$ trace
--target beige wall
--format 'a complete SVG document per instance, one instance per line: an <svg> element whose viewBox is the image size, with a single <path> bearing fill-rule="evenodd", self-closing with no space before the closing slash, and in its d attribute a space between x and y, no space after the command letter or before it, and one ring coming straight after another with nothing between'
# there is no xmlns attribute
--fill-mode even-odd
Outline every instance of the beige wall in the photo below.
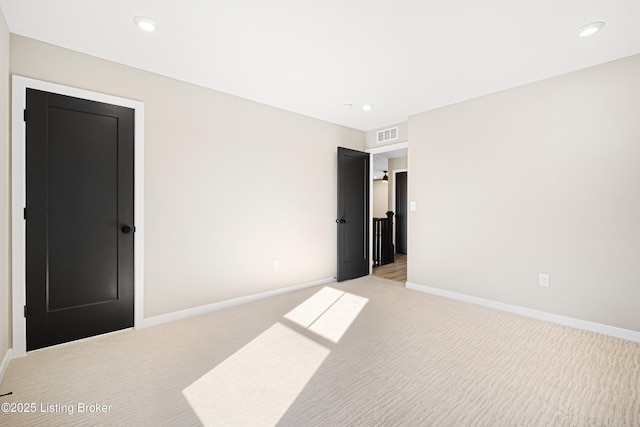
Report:
<svg viewBox="0 0 640 427"><path fill-rule="evenodd" d="M9 94L9 66L10 36L2 10L0 8L0 362L11 344L9 328L11 324L10 313L10 305L11 301L9 288L10 272L10 253L9 249L10 241L10 177L9 122L10 101Z"/></svg>
<svg viewBox="0 0 640 427"><path fill-rule="evenodd" d="M409 281L415 283L623 328L640 331L638 304L640 294L640 55L624 59L410 117L409 198L417 202L417 211L409 213ZM551 288L537 286L540 272L550 274Z"/></svg>
<svg viewBox="0 0 640 427"><path fill-rule="evenodd" d="M386 213L389 209L388 199L389 195L389 183L381 180L374 180L373 183L373 217L378 218L386 218Z"/></svg>
<svg viewBox="0 0 640 427"><path fill-rule="evenodd" d="M67 50L12 34L11 39L11 71L15 74L142 101L145 105L145 318L228 299L331 277L336 274L336 146L363 150L364 133L357 131ZM281 261L279 271L273 271L273 259Z"/></svg>
<svg viewBox="0 0 640 427"><path fill-rule="evenodd" d="M396 144L402 142L406 142L408 137L408 122L402 122L391 125L371 130L365 132L365 142L367 150L368 149L387 145ZM377 132L381 130L390 128L398 126L398 138L394 140L383 143L377 143Z"/></svg>
<svg viewBox="0 0 640 427"><path fill-rule="evenodd" d="M406 169L408 168L408 157L406 156L402 156L404 157L400 157L390 158L388 163L390 172L397 170Z"/></svg>

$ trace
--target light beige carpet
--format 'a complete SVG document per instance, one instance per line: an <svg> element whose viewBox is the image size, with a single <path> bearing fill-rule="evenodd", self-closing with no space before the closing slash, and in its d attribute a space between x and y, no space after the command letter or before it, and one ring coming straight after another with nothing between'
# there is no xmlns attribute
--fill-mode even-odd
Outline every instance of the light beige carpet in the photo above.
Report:
<svg viewBox="0 0 640 427"><path fill-rule="evenodd" d="M369 277L347 282L321 286L151 328L125 331L80 342L37 351L11 362L0 387L0 394L14 392L0 399L0 403L35 404L35 413L0 413L0 426L67 425L210 425L357 426L361 425L386 426L640 426L640 344L404 289L399 283ZM91 409L104 409L107 404L107 412L89 413Z"/></svg>

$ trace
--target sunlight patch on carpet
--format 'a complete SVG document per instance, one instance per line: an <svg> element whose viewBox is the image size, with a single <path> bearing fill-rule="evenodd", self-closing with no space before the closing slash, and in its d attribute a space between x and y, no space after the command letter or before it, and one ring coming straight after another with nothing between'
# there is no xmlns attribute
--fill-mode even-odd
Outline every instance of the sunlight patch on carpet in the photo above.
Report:
<svg viewBox="0 0 640 427"><path fill-rule="evenodd" d="M330 351L326 348L303 336L280 323L276 324L182 391L184 395L200 420L205 426L216 425L275 425L281 418L320 366Z"/></svg>
<svg viewBox="0 0 640 427"><path fill-rule="evenodd" d="M363 297L329 287L325 287L295 308L283 317L335 343L339 341L369 300Z"/></svg>
<svg viewBox="0 0 640 427"><path fill-rule="evenodd" d="M315 321L344 294L344 292L330 287L325 287L319 291L292 310L284 316L287 319L292 321L305 328L307 328Z"/></svg>
<svg viewBox="0 0 640 427"><path fill-rule="evenodd" d="M337 344L352 323L357 317L368 301L368 299L348 293L343 293L343 295L316 320L308 329L313 332L328 339Z"/></svg>
<svg viewBox="0 0 640 427"><path fill-rule="evenodd" d="M326 347L278 322L243 347L231 356L183 390L183 394L204 426L221 425L276 425L289 408L330 353ZM283 317L334 343L339 341L367 303L368 299L326 286Z"/></svg>

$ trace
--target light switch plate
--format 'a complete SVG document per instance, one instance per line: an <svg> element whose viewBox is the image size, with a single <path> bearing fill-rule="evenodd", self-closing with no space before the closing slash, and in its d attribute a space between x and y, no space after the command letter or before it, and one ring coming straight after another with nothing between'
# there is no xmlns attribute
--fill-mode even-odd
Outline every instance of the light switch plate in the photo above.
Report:
<svg viewBox="0 0 640 427"><path fill-rule="evenodd" d="M539 286L548 288L550 285L550 279L549 274L540 273L539 276Z"/></svg>

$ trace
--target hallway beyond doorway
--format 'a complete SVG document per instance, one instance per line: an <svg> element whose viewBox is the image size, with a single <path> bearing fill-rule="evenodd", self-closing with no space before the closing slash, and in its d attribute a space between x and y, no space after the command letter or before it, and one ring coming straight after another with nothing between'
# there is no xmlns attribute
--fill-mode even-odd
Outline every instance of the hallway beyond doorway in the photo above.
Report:
<svg viewBox="0 0 640 427"><path fill-rule="evenodd" d="M406 282L407 278L407 255L403 254L395 253L395 261L396 262L380 266L373 267L373 275L378 277L401 282Z"/></svg>

